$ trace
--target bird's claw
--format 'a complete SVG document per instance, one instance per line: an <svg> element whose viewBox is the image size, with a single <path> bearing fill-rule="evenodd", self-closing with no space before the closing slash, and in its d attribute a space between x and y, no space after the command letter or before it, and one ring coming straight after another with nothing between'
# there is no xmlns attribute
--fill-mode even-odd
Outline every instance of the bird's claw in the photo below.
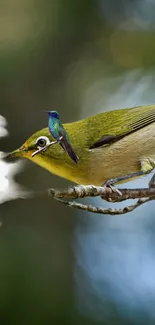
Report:
<svg viewBox="0 0 155 325"><path fill-rule="evenodd" d="M45 152L48 148L48 146L45 146L42 151L43 152Z"/></svg>
<svg viewBox="0 0 155 325"><path fill-rule="evenodd" d="M33 152L31 156L33 157L39 153L44 152L52 145L57 143L59 141L56 140L51 142L50 143L43 147L38 149L34 152Z"/></svg>
<svg viewBox="0 0 155 325"><path fill-rule="evenodd" d="M105 182L103 186L105 189L106 190L108 188L110 188L113 193L117 193L119 195L117 196L122 196L122 194L110 181L106 181L108 182Z"/></svg>

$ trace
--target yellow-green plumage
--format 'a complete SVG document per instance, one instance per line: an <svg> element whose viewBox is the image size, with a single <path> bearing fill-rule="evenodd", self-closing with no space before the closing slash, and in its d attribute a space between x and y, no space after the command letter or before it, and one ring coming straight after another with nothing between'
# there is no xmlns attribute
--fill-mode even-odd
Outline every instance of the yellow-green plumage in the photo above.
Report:
<svg viewBox="0 0 155 325"><path fill-rule="evenodd" d="M151 105L112 111L103 113L75 122L64 125L76 153L79 158L78 164L75 164L58 144L53 145L44 152L32 157L32 153L37 149L36 142L37 138L41 136L46 136L52 141L53 139L47 128L41 130L32 135L19 150L15 150L11 155L28 158L53 173L79 184L88 184L101 185L106 181L112 178L126 175L141 170L149 172L154 168L155 164L155 105ZM100 138L102 140L98 147L93 144L100 142Z"/></svg>

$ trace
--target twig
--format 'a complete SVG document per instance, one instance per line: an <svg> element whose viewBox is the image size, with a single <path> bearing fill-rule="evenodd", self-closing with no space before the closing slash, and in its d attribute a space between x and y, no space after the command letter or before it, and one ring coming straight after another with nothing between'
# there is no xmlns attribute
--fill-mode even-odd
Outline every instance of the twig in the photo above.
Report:
<svg viewBox="0 0 155 325"><path fill-rule="evenodd" d="M130 189L119 189L123 196L118 196L117 192L113 192L110 188L108 188L97 186L90 185L86 186L82 185L77 186L68 188L69 189L61 190L53 189L49 189L49 195L53 197L53 198L70 207L79 209L95 213L114 215L118 215L127 213L132 211L141 205L145 203L155 199L155 188ZM133 199L139 199L135 204L127 206L121 209L105 209L101 207L97 207L90 205L84 205L80 203L72 202L64 200L64 198L71 198L75 199L87 197L96 197L99 196L106 200L114 202L120 202L124 200Z"/></svg>
<svg viewBox="0 0 155 325"><path fill-rule="evenodd" d="M122 194L122 196L118 196L118 194L114 192L109 188L105 188L100 186L89 185L83 186L85 185L76 185L78 186L70 187L67 189L63 190L53 189L54 188L49 189L49 195L53 197L54 198L75 198L73 199L88 197L95 197L100 196L104 199L108 199L110 198L115 202L120 202L124 200L131 199L142 198L151 197L155 197L155 188L149 188L129 189L119 189L119 190Z"/></svg>
<svg viewBox="0 0 155 325"><path fill-rule="evenodd" d="M46 151L46 149L52 145L57 143L59 141L55 140L57 141L53 141L48 144L45 146L36 150L37 151L33 152L31 156L33 157L39 153L42 152Z"/></svg>
<svg viewBox="0 0 155 325"><path fill-rule="evenodd" d="M49 143L43 147L42 147L38 149L34 152L33 152L31 156L33 157L39 153L41 152L45 152L47 149L49 147L54 144L59 143L62 139L64 137L60 136L60 138L56 140Z"/></svg>
<svg viewBox="0 0 155 325"><path fill-rule="evenodd" d="M90 212L99 214L112 215L120 215L125 214L134 210L138 207L145 203L150 201L154 199L152 198L147 198L143 199L139 199L135 204L127 206L121 209L108 208L108 209L100 207L98 207L90 205L85 205L80 203L76 203L75 201L72 202L61 199L55 199L66 205L72 208L76 208L82 210L84 210Z"/></svg>

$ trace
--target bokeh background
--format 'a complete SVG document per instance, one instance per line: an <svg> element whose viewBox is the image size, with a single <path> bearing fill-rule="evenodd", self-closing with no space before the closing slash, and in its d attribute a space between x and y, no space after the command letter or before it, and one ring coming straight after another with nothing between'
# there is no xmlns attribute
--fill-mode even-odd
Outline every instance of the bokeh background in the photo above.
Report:
<svg viewBox="0 0 155 325"><path fill-rule="evenodd" d="M155 6L154 0L88 0L83 1L73 0L35 0L2 0L0 6L0 114L8 120L9 136L1 140L1 151L8 152L21 145L31 134L47 125L47 116L40 110L47 109L55 109L59 111L63 122L70 122L100 112L115 109L155 103L155 22L154 18ZM154 201L127 215L121 216L107 216L84 213L65 207L45 196L39 199L16 200L0 205L0 218L4 225L0 229L0 324L68 324L86 325L105 324L155 324L155 224ZM50 187L65 187L69 185L67 181L52 175L30 162L26 162L24 169L17 176L18 183L30 190L44 190ZM136 182L136 187L146 185L148 181L147 177ZM108 204L96 198L92 203L104 206ZM128 185L133 187L135 182Z"/></svg>

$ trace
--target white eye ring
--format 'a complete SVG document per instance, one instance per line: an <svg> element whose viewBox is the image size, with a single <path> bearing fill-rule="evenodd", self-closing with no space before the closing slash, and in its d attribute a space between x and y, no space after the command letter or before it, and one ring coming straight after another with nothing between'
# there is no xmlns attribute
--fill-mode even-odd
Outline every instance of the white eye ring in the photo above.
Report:
<svg viewBox="0 0 155 325"><path fill-rule="evenodd" d="M40 148L42 148L49 144L50 142L49 138L45 136L41 136L39 137L38 137L36 141L37 146L38 150Z"/></svg>

